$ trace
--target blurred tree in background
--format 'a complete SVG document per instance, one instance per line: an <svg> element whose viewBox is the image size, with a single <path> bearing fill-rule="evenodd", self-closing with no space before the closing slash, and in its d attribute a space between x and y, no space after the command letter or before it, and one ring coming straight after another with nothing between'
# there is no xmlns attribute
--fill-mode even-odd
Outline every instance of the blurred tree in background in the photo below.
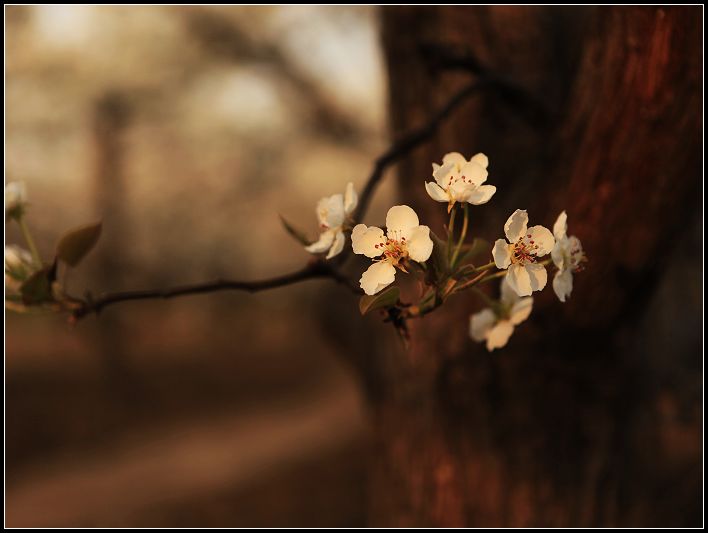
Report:
<svg viewBox="0 0 708 533"><path fill-rule="evenodd" d="M64 229L101 218L104 230L98 246L66 280L72 294L167 286L223 277L247 279L276 275L301 266L310 256L281 229L279 213L316 233L315 205L320 196L339 191L348 180L362 187L372 159L386 144L385 72L378 43L377 12L374 8L222 7L11 6L6 9L6 180L25 180L30 200L28 219L41 251L48 257ZM364 464L367 430L361 393L342 356L341 340L324 320L351 324L360 315L349 295L325 280L262 294L221 294L177 300L127 304L67 328L65 317L6 314L7 474L8 525L320 525L365 523ZM371 216L382 216L396 186L390 179L375 200ZM16 225L7 224L7 243L21 243Z"/></svg>

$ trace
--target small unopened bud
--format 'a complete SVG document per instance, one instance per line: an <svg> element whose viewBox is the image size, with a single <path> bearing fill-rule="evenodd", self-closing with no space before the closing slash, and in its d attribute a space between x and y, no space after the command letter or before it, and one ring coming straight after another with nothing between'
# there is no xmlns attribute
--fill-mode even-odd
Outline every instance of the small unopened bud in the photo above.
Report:
<svg viewBox="0 0 708 533"><path fill-rule="evenodd" d="M22 216L27 199L26 188L24 182L11 182L5 185L5 203L6 219L19 218Z"/></svg>

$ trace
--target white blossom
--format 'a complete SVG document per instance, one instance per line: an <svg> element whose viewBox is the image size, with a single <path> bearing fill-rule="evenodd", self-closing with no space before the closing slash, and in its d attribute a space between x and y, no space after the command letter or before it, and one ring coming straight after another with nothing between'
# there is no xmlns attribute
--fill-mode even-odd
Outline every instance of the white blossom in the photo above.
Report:
<svg viewBox="0 0 708 533"><path fill-rule="evenodd" d="M27 200L26 188L24 182L16 181L14 182L10 182L5 185L5 207L6 217L17 217L21 215L21 212Z"/></svg>
<svg viewBox="0 0 708 533"><path fill-rule="evenodd" d="M5 260L5 289L7 294L15 293L19 292L19 287L33 272L33 261L30 253L17 245L9 245L4 248Z"/></svg>
<svg viewBox="0 0 708 533"><path fill-rule="evenodd" d="M533 303L533 297L520 298L508 283L507 278L503 278L501 286L501 300L492 308L487 308L471 316L470 321L470 334L473 339L478 342L486 341L488 352L505 346L513 332L515 327L527 319L532 311Z"/></svg>
<svg viewBox="0 0 708 533"><path fill-rule="evenodd" d="M448 213L452 208L455 202L467 202L474 205L480 205L488 202L496 191L496 187L491 185L483 185L487 178L488 157L480 152L467 161L464 156L456 152L450 152L443 157L442 166L433 162L433 176L436 182L426 182L425 186L428 194L435 201L448 203Z"/></svg>
<svg viewBox="0 0 708 533"><path fill-rule="evenodd" d="M508 269L507 279L511 288L520 296L529 296L534 291L541 291L547 284L547 273L545 267L537 263L537 259L550 253L555 243L552 233L546 228L540 225L527 228L528 216L526 210L516 210L509 218L504 226L505 234L508 240L500 239L496 241L492 252L496 266L500 269Z"/></svg>
<svg viewBox="0 0 708 533"><path fill-rule="evenodd" d="M309 253L318 254L327 252L326 259L329 259L339 254L343 249L345 241L344 230L344 225L348 217L357 206L358 198L351 182L347 185L344 195L338 194L323 198L318 202L316 210L321 232L319 239L305 248Z"/></svg>
<svg viewBox="0 0 708 533"><path fill-rule="evenodd" d="M406 272L405 264L408 259L421 263L426 262L432 253L433 243L429 235L430 230L428 226L420 225L418 217L413 209L406 205L392 206L387 213L386 221L387 233L377 227L368 227L363 224L358 224L353 228L352 237L352 245L354 253L364 255L375 260L374 264L369 267L363 274L360 280L360 286L367 295L373 295L392 283L395 278L396 267Z"/></svg>
<svg viewBox="0 0 708 533"><path fill-rule="evenodd" d="M574 236L567 237L567 216L564 210L556 220L553 230L555 242L551 255L553 262L558 269L553 280L553 287L554 291L561 302L565 302L572 292L573 284L573 273L583 270L583 264L586 260L580 240Z"/></svg>

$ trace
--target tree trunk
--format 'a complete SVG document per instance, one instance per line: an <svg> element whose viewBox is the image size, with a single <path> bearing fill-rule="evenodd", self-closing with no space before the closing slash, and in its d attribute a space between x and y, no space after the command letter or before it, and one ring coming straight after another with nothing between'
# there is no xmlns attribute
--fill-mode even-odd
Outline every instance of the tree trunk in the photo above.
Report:
<svg viewBox="0 0 708 533"><path fill-rule="evenodd" d="M539 119L489 91L464 105L429 144L411 154L398 168L403 197L436 232L442 228L445 208L427 198L422 183L445 152L486 153L490 159L490 182L499 188L490 204L472 208L471 233L491 241L503 236L503 223L515 208L528 209L531 223L551 227L560 210L567 209L570 233L579 236L590 259L586 270L578 275L570 302L559 304L550 286L535 298L534 312L503 350L491 354L468 338L468 317L481 305L465 292L423 320L411 323L411 349L381 370L383 387L373 401L378 439L371 482L371 525L500 526L696 526L701 524L701 224L701 8L413 7L386 7L383 12L384 43L390 72L390 93L394 136L417 125L468 79L471 73L441 69L440 51L475 59L489 71L515 83L548 109Z"/></svg>

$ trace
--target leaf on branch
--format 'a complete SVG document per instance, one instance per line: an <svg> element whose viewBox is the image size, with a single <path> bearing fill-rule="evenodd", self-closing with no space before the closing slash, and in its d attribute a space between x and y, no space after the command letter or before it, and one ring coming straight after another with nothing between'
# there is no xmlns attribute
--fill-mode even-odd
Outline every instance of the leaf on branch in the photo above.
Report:
<svg viewBox="0 0 708 533"><path fill-rule="evenodd" d="M378 293L370 296L368 295L362 296L359 303L359 308L362 315L364 315L373 310L394 306L398 302L400 294L399 288L394 286L395 287L389 287Z"/></svg>
<svg viewBox="0 0 708 533"><path fill-rule="evenodd" d="M70 266L76 267L83 258L96 244L100 238L102 227L102 222L83 226L70 231L63 236L59 242L56 253L58 259L60 259Z"/></svg>
<svg viewBox="0 0 708 533"><path fill-rule="evenodd" d="M434 245L432 253L428 263L431 264L435 272L435 280L431 281L437 281L449 273L449 265L447 245L447 241L442 240L432 231L430 231L430 236L433 241Z"/></svg>
<svg viewBox="0 0 708 533"><path fill-rule="evenodd" d="M306 234L296 228L291 224L281 215L279 215L282 224L286 231L296 240L305 246L312 244L312 240L308 238Z"/></svg>
<svg viewBox="0 0 708 533"><path fill-rule="evenodd" d="M464 264L468 262L473 264L476 262L487 262L491 256L490 249L490 242L480 238L475 238L471 244L462 246L461 255L458 261L458 264Z"/></svg>
<svg viewBox="0 0 708 533"><path fill-rule="evenodd" d="M52 283L50 280L50 272L53 267L46 267L31 275L20 287L20 291L23 303L27 305L37 304L45 302L53 301L52 292Z"/></svg>

